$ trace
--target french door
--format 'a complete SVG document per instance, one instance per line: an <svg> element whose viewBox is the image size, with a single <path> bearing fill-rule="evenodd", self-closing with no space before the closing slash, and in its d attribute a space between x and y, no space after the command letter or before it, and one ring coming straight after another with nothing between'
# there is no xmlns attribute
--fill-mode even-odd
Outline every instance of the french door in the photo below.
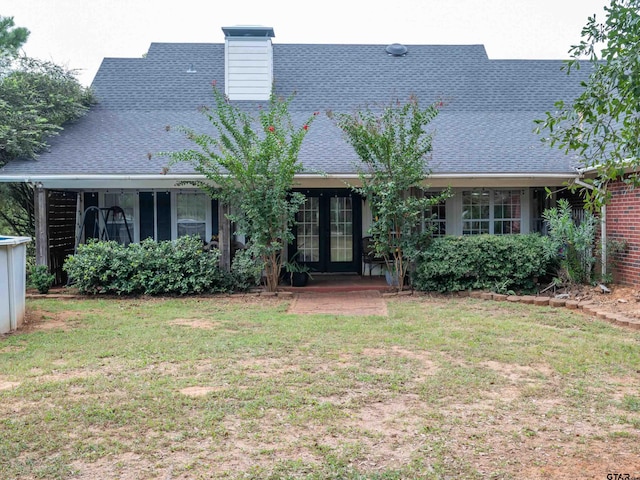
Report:
<svg viewBox="0 0 640 480"><path fill-rule="evenodd" d="M315 189L301 190L306 196L306 202L300 209L297 215L297 224L294 228L295 239L289 250L290 257L297 253L296 260L310 267L315 272L348 272L361 273L361 248L360 244L361 234L362 212L361 197L347 189L325 190Z"/></svg>

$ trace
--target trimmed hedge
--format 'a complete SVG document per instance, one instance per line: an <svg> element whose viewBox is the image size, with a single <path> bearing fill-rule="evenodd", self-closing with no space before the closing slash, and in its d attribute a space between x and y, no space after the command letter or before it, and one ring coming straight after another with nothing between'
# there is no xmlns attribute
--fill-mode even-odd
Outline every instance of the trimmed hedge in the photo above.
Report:
<svg viewBox="0 0 640 480"><path fill-rule="evenodd" d="M523 291L529 292L535 289L537 278L546 274L554 264L555 258L549 254L548 239L537 234L526 235L481 235L456 237L450 236L434 239L426 250L421 253L412 277L413 287L418 290L427 291L448 292L472 289L489 289L496 292Z"/></svg>
<svg viewBox="0 0 640 480"><path fill-rule="evenodd" d="M76 254L67 258L63 268L68 273L70 280L83 294L98 294L96 293L123 295L145 294L150 295L179 295L230 291L234 289L235 281L231 275L222 271L218 265L219 254L217 250L207 252L202 250L202 241L197 237L182 237L175 241L156 242L149 239L138 244L134 243L124 246L113 241L95 241L79 246Z"/></svg>

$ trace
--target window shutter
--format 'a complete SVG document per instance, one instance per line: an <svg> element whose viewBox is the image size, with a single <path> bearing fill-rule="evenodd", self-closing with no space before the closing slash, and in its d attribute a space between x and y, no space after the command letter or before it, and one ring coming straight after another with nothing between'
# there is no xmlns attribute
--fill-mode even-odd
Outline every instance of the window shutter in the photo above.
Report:
<svg viewBox="0 0 640 480"><path fill-rule="evenodd" d="M167 240L171 240L171 201L169 192L157 192L157 241Z"/></svg>
<svg viewBox="0 0 640 480"><path fill-rule="evenodd" d="M154 192L139 192L139 206L140 216L139 220L140 236L141 241L148 238L155 239L154 230Z"/></svg>

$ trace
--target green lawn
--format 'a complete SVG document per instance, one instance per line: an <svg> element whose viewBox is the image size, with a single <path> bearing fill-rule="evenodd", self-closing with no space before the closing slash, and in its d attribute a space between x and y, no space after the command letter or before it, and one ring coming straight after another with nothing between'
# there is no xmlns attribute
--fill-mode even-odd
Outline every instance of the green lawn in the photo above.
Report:
<svg viewBox="0 0 640 480"><path fill-rule="evenodd" d="M275 478L349 479L462 478L606 478L607 472L640 476L640 333L610 325L566 310L465 299L398 298L389 301L389 317L301 316L287 314L288 302L275 298L220 298L148 299L28 300L29 327L17 334L0 337L0 479L58 478L107 479Z"/></svg>

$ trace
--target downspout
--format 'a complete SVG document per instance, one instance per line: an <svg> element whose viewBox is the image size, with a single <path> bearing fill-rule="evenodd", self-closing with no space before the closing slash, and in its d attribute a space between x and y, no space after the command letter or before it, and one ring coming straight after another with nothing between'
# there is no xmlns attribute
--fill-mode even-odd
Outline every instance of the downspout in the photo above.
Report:
<svg viewBox="0 0 640 480"><path fill-rule="evenodd" d="M607 219L607 215L606 204L603 203L600 208L601 230L601 275L604 277L607 273L607 236L606 231ZM591 190L597 190L594 186L586 183L578 179L575 179L574 182L584 188ZM598 188L597 189L601 194L603 193L602 189Z"/></svg>

